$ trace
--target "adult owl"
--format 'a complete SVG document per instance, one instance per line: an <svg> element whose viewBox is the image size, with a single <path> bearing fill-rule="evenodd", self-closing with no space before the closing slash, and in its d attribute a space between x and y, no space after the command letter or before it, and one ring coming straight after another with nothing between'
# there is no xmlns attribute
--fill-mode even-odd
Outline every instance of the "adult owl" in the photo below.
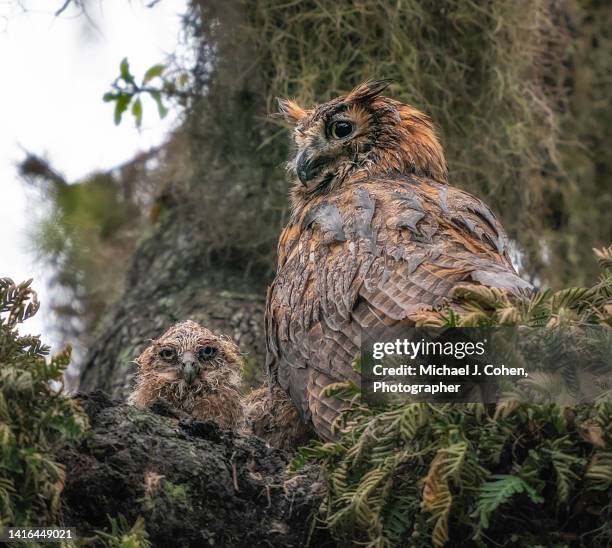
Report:
<svg viewBox="0 0 612 548"><path fill-rule="evenodd" d="M321 438L334 439L333 425L343 402L323 395L322 388L336 381L360 381L351 364L359 354L361 331L380 324L390 326L409 321L414 313L441 305L460 283L478 283L518 292L530 286L516 274L508 254L508 238L492 211L481 200L448 184L447 167L443 150L431 120L413 107L381 95L389 81L369 81L347 94L306 111L291 100L279 100L279 111L294 127L295 157L287 166L297 176L292 189L292 209L289 222L280 236L276 277L268 291L266 314L267 364L273 386L279 385L293 401L303 421L311 423Z"/></svg>
<svg viewBox="0 0 612 548"><path fill-rule="evenodd" d="M242 366L242 359L238 348L229 338L216 334L192 321L185 321L174 325L147 347L137 359L138 371L135 387L127 402L139 407L145 407L161 400L177 410L188 414L197 419L211 420L226 428L242 427L243 411L240 390L240 373Z"/></svg>

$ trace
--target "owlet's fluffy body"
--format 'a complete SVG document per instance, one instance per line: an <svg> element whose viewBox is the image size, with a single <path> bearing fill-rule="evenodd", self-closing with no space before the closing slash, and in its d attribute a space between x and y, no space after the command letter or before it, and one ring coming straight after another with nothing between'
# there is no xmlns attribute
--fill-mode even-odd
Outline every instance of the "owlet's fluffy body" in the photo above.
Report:
<svg viewBox="0 0 612 548"><path fill-rule="evenodd" d="M228 338L218 335L192 321L184 321L173 326L143 351L136 361L139 367L134 392L130 395L128 402L138 407L145 407L159 400L163 400L176 409L201 420L211 420L226 428L236 428L242 424L243 411L239 389L240 383L240 373L243 363L238 347Z"/></svg>

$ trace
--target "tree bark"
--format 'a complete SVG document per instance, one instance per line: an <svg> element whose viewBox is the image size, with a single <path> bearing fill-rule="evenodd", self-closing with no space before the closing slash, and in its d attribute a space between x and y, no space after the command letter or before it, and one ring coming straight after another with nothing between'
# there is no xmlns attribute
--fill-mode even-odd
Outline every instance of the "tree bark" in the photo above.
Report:
<svg viewBox="0 0 612 548"><path fill-rule="evenodd" d="M221 430L215 423L176 418L169 409L141 410L110 399L102 392L95 392L79 398L90 419L92 430L78 447L64 448L58 456L69 472L62 496L62 515L65 526L76 527L79 537L91 536L96 530L109 530L109 517L124 516L131 526L140 516L145 519L146 529L154 546L263 546L296 547L306 545L309 538L318 546L334 546L326 532L313 529L313 517L322 500L324 485L317 467L308 468L298 476L288 477L285 472L289 457L284 451L269 448L259 439Z"/></svg>

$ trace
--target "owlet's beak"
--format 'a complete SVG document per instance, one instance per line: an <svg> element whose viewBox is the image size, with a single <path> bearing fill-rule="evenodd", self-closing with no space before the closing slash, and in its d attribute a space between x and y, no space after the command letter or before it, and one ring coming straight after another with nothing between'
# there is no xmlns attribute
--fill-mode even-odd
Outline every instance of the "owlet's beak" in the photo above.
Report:
<svg viewBox="0 0 612 548"><path fill-rule="evenodd" d="M181 373L183 377L187 384L192 384L196 377L197 373L197 364L196 359L192 352L188 351L183 353L181 357Z"/></svg>

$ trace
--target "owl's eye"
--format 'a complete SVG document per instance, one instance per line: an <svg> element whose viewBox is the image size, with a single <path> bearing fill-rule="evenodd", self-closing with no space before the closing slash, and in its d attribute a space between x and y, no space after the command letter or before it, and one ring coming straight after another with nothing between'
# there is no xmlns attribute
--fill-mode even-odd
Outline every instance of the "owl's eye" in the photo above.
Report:
<svg viewBox="0 0 612 548"><path fill-rule="evenodd" d="M216 347L212 346L203 346L198 352L198 356L200 360L204 361L212 359L216 354L217 354L218 350Z"/></svg>
<svg viewBox="0 0 612 548"><path fill-rule="evenodd" d="M159 352L159 357L165 361L173 361L176 356L176 353L175 349L168 347L164 348L162 348Z"/></svg>
<svg viewBox="0 0 612 548"><path fill-rule="evenodd" d="M330 133L332 137L339 139L346 137L353 132L353 123L346 121L336 121L331 124L330 129Z"/></svg>

